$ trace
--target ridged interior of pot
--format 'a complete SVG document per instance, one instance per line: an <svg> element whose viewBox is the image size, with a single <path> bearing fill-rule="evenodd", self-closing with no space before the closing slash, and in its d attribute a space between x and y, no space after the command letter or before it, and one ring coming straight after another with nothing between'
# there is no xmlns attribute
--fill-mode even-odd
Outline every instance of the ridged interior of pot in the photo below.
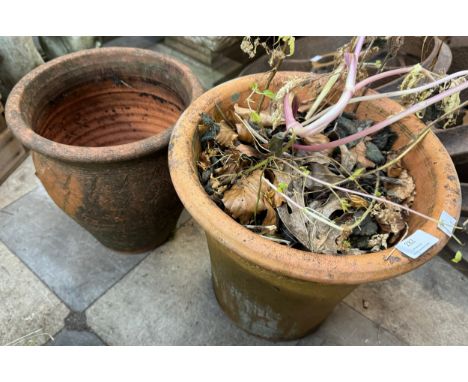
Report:
<svg viewBox="0 0 468 382"><path fill-rule="evenodd" d="M86 147L95 147L112 146L130 143L147 138L160 133L174 125L185 106L183 101L172 89L158 82L153 83L137 79L115 77L108 79L101 79L77 85L57 95L46 104L37 119L33 128L36 133L50 140L63 144Z"/></svg>

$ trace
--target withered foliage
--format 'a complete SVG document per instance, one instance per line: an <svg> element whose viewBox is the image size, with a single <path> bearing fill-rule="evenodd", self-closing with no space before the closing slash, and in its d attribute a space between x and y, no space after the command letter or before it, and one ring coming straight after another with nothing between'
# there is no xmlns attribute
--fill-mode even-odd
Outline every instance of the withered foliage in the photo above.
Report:
<svg viewBox="0 0 468 382"><path fill-rule="evenodd" d="M201 151L197 163L200 181L208 194L215 203L240 224L269 239L300 249L329 254L357 254L365 252L382 250L395 243L405 233L408 214L402 209L383 202L387 200L407 206L411 206L415 193L415 185L412 178L400 162L394 160L398 154L392 149L397 135L388 127L373 136L343 145L338 148L319 152L297 151L293 146L293 138L283 125L272 128L271 116L265 111L253 123L250 109L241 107L236 104L233 108L213 115L201 114L198 128L201 146ZM352 113L343 113L321 134L299 140L304 144L326 143L331 140L345 137L373 124L371 120L360 120ZM303 116L299 111L295 117L300 121ZM365 195L374 195L378 200L373 200ZM341 190L328 185L340 185Z"/></svg>

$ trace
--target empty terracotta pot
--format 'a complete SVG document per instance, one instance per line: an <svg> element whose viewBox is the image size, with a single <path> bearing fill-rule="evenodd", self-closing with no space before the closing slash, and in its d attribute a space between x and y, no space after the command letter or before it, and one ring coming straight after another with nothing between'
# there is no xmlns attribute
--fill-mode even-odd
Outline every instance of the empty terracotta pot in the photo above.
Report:
<svg viewBox="0 0 468 382"><path fill-rule="evenodd" d="M297 250L271 241L252 232L235 221L214 203L205 192L199 180L196 163L200 150L197 126L202 112L214 115L216 101L223 110L230 108L235 101L244 106L253 82L264 88L268 74L256 74L229 81L205 93L189 106L177 122L172 135L169 154L169 167L175 188L181 200L192 216L205 229L210 253L213 285L218 302L229 317L246 331L270 339L292 339L301 337L318 327L342 299L360 284L387 279L403 274L422 265L436 255L446 243L449 238L432 223L412 214L409 219L409 235L419 228L438 238L438 243L416 260L412 260L393 248L379 252L357 255L328 255ZM435 135L431 133L403 159L403 164L414 178L416 185L416 195L413 208L437 220L443 210L458 219L460 212L460 188L456 172L449 155ZM400 105L388 98L371 102L361 103L357 111L358 117L379 121L402 110ZM424 125L412 115L391 126L400 134L395 147L404 146ZM295 72L279 72L274 80L271 89L275 92L286 80L309 76L310 74ZM318 87L304 87L297 92L299 99L309 97Z"/></svg>
<svg viewBox="0 0 468 382"><path fill-rule="evenodd" d="M167 165L167 147L173 125L186 107L203 92L200 84L187 67L173 59L150 51L130 48L102 48L82 51L57 58L33 70L18 83L10 94L6 107L6 117L8 125L18 139L31 150L37 174L49 195L62 210L90 232L103 244L113 249L128 252L141 252L155 247L165 241L174 228L182 208L171 182Z"/></svg>

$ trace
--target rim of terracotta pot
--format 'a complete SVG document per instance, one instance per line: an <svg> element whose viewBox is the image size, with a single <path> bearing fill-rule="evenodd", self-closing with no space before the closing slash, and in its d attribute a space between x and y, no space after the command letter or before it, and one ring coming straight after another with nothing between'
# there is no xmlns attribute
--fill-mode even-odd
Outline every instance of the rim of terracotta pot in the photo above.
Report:
<svg viewBox="0 0 468 382"><path fill-rule="evenodd" d="M60 81L65 82L70 80L70 75L74 79L86 72L89 81L93 79L92 73L106 72L116 70L126 71L126 65L138 63L141 67L138 75L144 80L144 71L158 64L163 67L172 69L174 73L161 73L160 82L177 93L184 103L184 108L188 107L191 102L204 92L201 85L188 66L168 56L152 51L144 49L120 47L108 47L83 50L56 58L36 68L23 77L15 86L8 97L5 109L5 115L8 126L16 137L27 147L46 156L66 161L81 162L110 162L133 159L162 149L168 145L173 126L169 127L160 133L144 139L129 143L111 146L91 147L67 145L50 140L36 133L32 128L32 112L28 103L46 87L57 86L57 92L63 92L67 90L65 85L60 86ZM41 100L34 101L39 104Z"/></svg>
<svg viewBox="0 0 468 382"><path fill-rule="evenodd" d="M213 112L215 102L221 102L231 95L247 90L255 82L261 86L266 84L268 73L251 75L234 79L211 89L196 100L180 117L174 128L169 147L169 166L172 180L179 197L193 218L213 237L241 258L280 275L302 280L330 284L358 284L387 279L405 273L422 265L438 253L449 239L433 222L423 220L417 227L438 238L439 242L416 260L412 260L393 248L377 252L357 255L330 255L308 252L288 247L263 238L244 227L229 216L210 199L200 183L193 156L196 145L194 139L201 112ZM460 187L455 169L448 153L435 135L430 132L422 143L425 150L430 150L430 158L436 186L431 192L430 201L433 207L432 216L438 219L443 209L458 219L460 215ZM403 110L399 104L388 99L372 101L394 113ZM296 72L278 72L274 81L281 81L287 78L306 76L310 74ZM412 115L401 122L416 124L418 130L424 128L424 124Z"/></svg>

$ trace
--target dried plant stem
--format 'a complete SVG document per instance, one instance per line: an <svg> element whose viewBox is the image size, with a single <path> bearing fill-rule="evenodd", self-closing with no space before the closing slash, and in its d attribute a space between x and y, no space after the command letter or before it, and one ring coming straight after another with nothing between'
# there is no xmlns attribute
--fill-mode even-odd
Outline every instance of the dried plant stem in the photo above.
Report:
<svg viewBox="0 0 468 382"><path fill-rule="evenodd" d="M261 181L262 177L263 178L265 170L268 164L268 160L263 167L261 171L260 178L259 186L257 191L256 202L254 213L254 222L256 221L259 203L260 202L262 186Z"/></svg>
<svg viewBox="0 0 468 382"><path fill-rule="evenodd" d="M355 181L359 178L365 177L384 170L392 165L396 164L398 162L412 150L417 144L421 142L435 124L442 119L447 115L463 107L468 104L468 101L465 101L456 108L452 110L448 113L446 113L430 123L421 131L411 143L407 145L401 153L390 161L386 162L385 164L374 169L361 174L350 174L347 178L332 184L336 186L352 181L357 182Z"/></svg>
<svg viewBox="0 0 468 382"><path fill-rule="evenodd" d="M252 136L254 139L255 140L259 141L262 143L268 143L268 140L266 139L258 133L250 126L248 122L247 122L240 116L236 113L234 113L234 114L244 126Z"/></svg>
<svg viewBox="0 0 468 382"><path fill-rule="evenodd" d="M465 101L456 107L445 113L441 116L436 119L429 124L428 126L432 126L431 127L441 120L448 116L448 115L453 113L458 110L468 105L468 101ZM442 129L446 129L445 125Z"/></svg>
<svg viewBox="0 0 468 382"><path fill-rule="evenodd" d="M381 73L376 74L365 79L359 82L356 86L356 91L360 90L365 87L372 83L385 78L396 76L407 73L414 69L414 66L410 66L412 67L408 67L398 68L393 70L389 70Z"/></svg>
<svg viewBox="0 0 468 382"><path fill-rule="evenodd" d="M267 179L264 177L262 177L262 181L266 184L285 199L285 200L296 208L304 212L307 217L317 220L333 228L338 230L343 231L342 227L337 225L333 222L327 218L313 210L307 207L304 207L300 205L284 193L278 190L278 188L274 185Z"/></svg>
<svg viewBox="0 0 468 382"><path fill-rule="evenodd" d="M419 93L437 86L445 83L453 79L468 75L468 70L466 70L457 72L435 81L415 88L384 93L375 94L364 96L352 98L349 103L354 103L364 101L368 101L388 97L388 98L405 96L410 94Z"/></svg>
<svg viewBox="0 0 468 382"><path fill-rule="evenodd" d="M278 59L278 60L272 70L271 70L265 86L265 90L269 89L269 85L270 86L272 81L283 61L285 56L288 45L285 43L282 48L283 57ZM256 111L258 112L259 114L262 109L263 104L265 99L265 95L263 94L262 94Z"/></svg>
<svg viewBox="0 0 468 382"><path fill-rule="evenodd" d="M329 93L338 80L345 68L345 66L343 63L337 67L334 71L321 91L318 97L317 97L307 113L305 117L306 121L310 119L316 111L324 99Z"/></svg>
<svg viewBox="0 0 468 382"><path fill-rule="evenodd" d="M300 170L290 164L286 161L280 158L275 158L284 163L296 172L309 179L313 181L328 187L332 187L343 192L353 194L367 198L402 209L408 212L416 215L433 222L439 223L439 221L431 217L410 208L391 201L384 198L369 194L361 192L338 186L320 179L304 173Z"/></svg>
<svg viewBox="0 0 468 382"><path fill-rule="evenodd" d="M425 127L418 135L415 140L412 141L398 156L387 162L385 164L367 172L360 174L350 175L352 176L333 184L338 185L363 177L368 176L381 171L395 164L399 161L419 143L428 134L430 130L430 126Z"/></svg>
<svg viewBox="0 0 468 382"><path fill-rule="evenodd" d="M368 128L351 135L325 144L305 145L294 145L295 148L308 151L321 151L337 147L341 145L346 144L374 133L406 117L426 108L431 105L436 103L449 96L468 88L468 82L465 82L449 89L426 100L420 102L406 109L401 112L386 119Z"/></svg>
<svg viewBox="0 0 468 382"><path fill-rule="evenodd" d="M375 203L375 200L372 200L368 207L364 212L359 219L358 219L351 225L346 228L347 230L352 231L352 230L360 225L370 213ZM379 176L377 176L376 184L374 192L374 196L377 196L379 188L380 180Z"/></svg>
<svg viewBox="0 0 468 382"><path fill-rule="evenodd" d="M279 191L277 187L275 186L262 175L262 181L266 183L272 189L279 194L289 203L300 210L304 212L309 221L311 221L310 218L317 220L331 227L340 231L351 231L355 228L359 226L370 213L375 202L373 199L368 208L365 211L353 224L340 226L336 224L331 220L314 210L308 207L304 207L300 205L283 192ZM379 186L379 178L377 178L374 194L375 195L377 194ZM340 200L340 197L330 188L333 194Z"/></svg>

